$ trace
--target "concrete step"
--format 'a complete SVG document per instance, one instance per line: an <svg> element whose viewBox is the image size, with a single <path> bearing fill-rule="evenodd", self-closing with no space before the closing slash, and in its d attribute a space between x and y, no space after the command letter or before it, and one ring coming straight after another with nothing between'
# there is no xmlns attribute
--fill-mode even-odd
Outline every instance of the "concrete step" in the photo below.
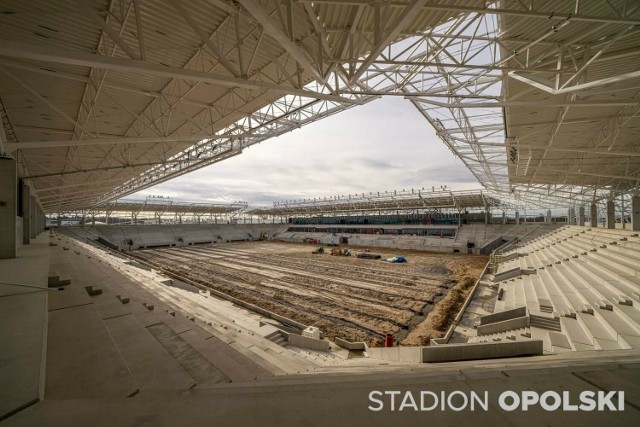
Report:
<svg viewBox="0 0 640 427"><path fill-rule="evenodd" d="M95 398L124 397L130 396L139 391L138 387L93 304L88 304L49 312L49 328L48 332L45 395L50 399Z"/></svg>
<svg viewBox="0 0 640 427"><path fill-rule="evenodd" d="M107 328L134 379L139 386L141 390L174 390L189 389L197 384L180 365L160 344L134 315L130 314L108 319L104 321Z"/></svg>

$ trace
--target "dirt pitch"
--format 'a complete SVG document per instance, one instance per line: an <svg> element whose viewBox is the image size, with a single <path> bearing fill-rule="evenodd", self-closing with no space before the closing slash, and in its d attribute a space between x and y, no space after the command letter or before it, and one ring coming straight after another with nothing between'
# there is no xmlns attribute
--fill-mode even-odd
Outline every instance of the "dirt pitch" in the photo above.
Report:
<svg viewBox="0 0 640 427"><path fill-rule="evenodd" d="M330 256L327 250L325 254L311 254L315 246L271 241L203 245L172 248L159 248L134 251L133 255L172 273L197 282L302 323L319 327L327 338L341 337L351 341L364 341L371 345L382 345L384 333L393 333L401 345L426 345L430 338L442 336L457 313L468 292L487 262L487 257L463 255L369 248L370 252L382 255L383 259L396 255L404 255L409 262L405 264L393 264L380 260L360 259L355 256L366 248L351 248L352 256Z"/></svg>

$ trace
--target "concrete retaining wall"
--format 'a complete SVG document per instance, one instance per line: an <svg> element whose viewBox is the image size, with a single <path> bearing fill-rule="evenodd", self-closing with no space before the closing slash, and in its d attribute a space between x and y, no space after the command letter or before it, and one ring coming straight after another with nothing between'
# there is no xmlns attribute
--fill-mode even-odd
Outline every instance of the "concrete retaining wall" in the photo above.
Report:
<svg viewBox="0 0 640 427"><path fill-rule="evenodd" d="M422 347L393 347L391 348L379 347L368 348L367 353L370 358L388 361L399 362L403 362L420 363L422 358Z"/></svg>
<svg viewBox="0 0 640 427"><path fill-rule="evenodd" d="M288 338L289 344L293 346L319 351L328 351L330 346L330 342L322 340L318 340L300 335L292 334L287 334Z"/></svg>
<svg viewBox="0 0 640 427"><path fill-rule="evenodd" d="M502 236L501 236L486 244L480 248L479 253L480 254L484 255L488 255L494 250L505 244L505 241Z"/></svg>
<svg viewBox="0 0 640 427"><path fill-rule="evenodd" d="M307 329L307 325L300 323L267 310L224 293L190 280L162 270L162 274L163 274L173 279L184 282L200 289L209 291L211 295L230 301L237 305L257 313L264 315L264 316L278 321L282 323L294 326L301 330ZM140 259L135 261L143 263ZM156 267L151 266L152 268L157 269Z"/></svg>
<svg viewBox="0 0 640 427"><path fill-rule="evenodd" d="M527 315L522 317L520 317L499 322L491 323L486 325L482 325L477 328L477 333L479 336L484 335L516 329L522 328L526 327L530 325L530 319Z"/></svg>
<svg viewBox="0 0 640 427"><path fill-rule="evenodd" d="M425 251L444 252L451 253L455 250L461 253L467 253L466 243L458 242L451 238L429 237L403 236L383 236L339 233L335 235L327 233L307 233L285 232L276 235L276 239L287 242L301 243L305 238L314 238L318 240L320 244L328 245L344 237L348 238L348 245L356 247L359 246L384 248L389 249L403 249Z"/></svg>
<svg viewBox="0 0 640 427"><path fill-rule="evenodd" d="M433 347L422 347L422 362L440 362L470 360L511 357L535 355L543 355L543 340L526 340L528 341L504 342L483 343L471 344L456 344L440 345Z"/></svg>
<svg viewBox="0 0 640 427"><path fill-rule="evenodd" d="M528 315L526 306L517 308L483 316L480 319L480 325L486 325L492 323L500 322L511 319L517 318Z"/></svg>
<svg viewBox="0 0 640 427"><path fill-rule="evenodd" d="M154 225L98 225L93 228L100 237L123 250L127 250L157 246L182 246L200 243L219 243L235 241L258 240L264 232L271 238L276 234L286 229L287 224L202 224L176 224ZM124 242L129 241L133 242L130 246Z"/></svg>
<svg viewBox="0 0 640 427"><path fill-rule="evenodd" d="M350 342L345 340L338 337L337 336L334 340L336 344L340 346L341 347L351 350L366 350L367 348L366 344L363 342Z"/></svg>
<svg viewBox="0 0 640 427"><path fill-rule="evenodd" d="M465 311L468 307L473 299L481 280L486 273L489 267L488 261L483 270L476 281L473 287L469 293L463 305L460 309L454 320L454 321L447 331L444 337L438 339L438 343L447 343L450 339L456 327L460 322L463 316Z"/></svg>

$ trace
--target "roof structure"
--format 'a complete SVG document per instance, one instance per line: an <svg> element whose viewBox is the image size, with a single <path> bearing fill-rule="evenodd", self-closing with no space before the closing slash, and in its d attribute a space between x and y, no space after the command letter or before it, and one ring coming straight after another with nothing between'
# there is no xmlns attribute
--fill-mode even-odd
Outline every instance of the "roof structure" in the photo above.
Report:
<svg viewBox="0 0 640 427"><path fill-rule="evenodd" d="M185 214L227 214L240 212L247 208L247 202L217 203L204 203L177 201L164 197L148 197L144 200L130 199L121 199L94 208L100 211L141 213L145 212L156 213Z"/></svg>
<svg viewBox="0 0 640 427"><path fill-rule="evenodd" d="M488 195L486 191L453 191L441 189L423 190L398 191L342 196L275 202L272 208L259 208L248 211L249 215L276 216L330 214L350 212L368 212L408 210L435 210L450 209L460 211L471 208L487 209L493 207L499 207L503 204L500 200Z"/></svg>
<svg viewBox="0 0 640 427"><path fill-rule="evenodd" d="M400 0L388 1L352 0L161 0L90 0L30 1L6 0L0 8L0 151L18 159L20 178L29 180L46 212L85 209L101 205L213 163L241 154L247 147L382 96L404 96L433 125L439 137L493 195L535 206L562 206L637 192L640 182L639 124L640 64L640 3L631 0L581 1Z"/></svg>

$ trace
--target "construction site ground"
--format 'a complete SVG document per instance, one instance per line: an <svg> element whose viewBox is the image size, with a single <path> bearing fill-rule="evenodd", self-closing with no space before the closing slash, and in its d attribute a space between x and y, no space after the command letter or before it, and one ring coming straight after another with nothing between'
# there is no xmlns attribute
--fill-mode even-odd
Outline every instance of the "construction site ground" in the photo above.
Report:
<svg viewBox="0 0 640 427"><path fill-rule="evenodd" d="M430 339L442 336L457 313L470 289L487 262L487 257L467 255L373 248L350 248L353 256L331 256L328 250L321 254L312 254L315 245L269 241L265 242L245 242L137 250L130 254L158 268L209 287L306 325L318 327L329 340L339 337L352 341L363 341L375 347L384 343L384 333L393 333L400 345L427 345ZM355 256L364 250L382 255L382 260L362 259ZM388 263L383 259L403 254L409 262L403 264Z"/></svg>

